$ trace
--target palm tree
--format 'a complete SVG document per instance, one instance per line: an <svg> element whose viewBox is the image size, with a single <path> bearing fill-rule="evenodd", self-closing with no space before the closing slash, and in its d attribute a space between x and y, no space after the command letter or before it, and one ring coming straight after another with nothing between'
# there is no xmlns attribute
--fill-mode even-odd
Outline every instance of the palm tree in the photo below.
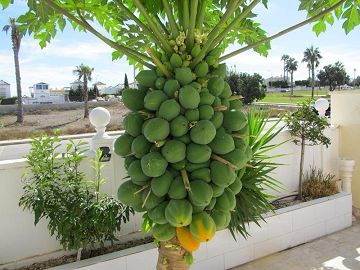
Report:
<svg viewBox="0 0 360 270"><path fill-rule="evenodd" d="M315 68L317 68L319 66L320 62L321 61L319 61L322 57L320 53L318 48L314 48L312 45L309 49L308 47L304 52L304 57L302 61L307 63L308 67L310 67L312 76L311 84L312 90L312 98L314 97L315 79Z"/></svg>
<svg viewBox="0 0 360 270"><path fill-rule="evenodd" d="M79 66L77 66L75 70L73 70L74 75L78 76L79 81L80 80L83 79L83 87L84 107L84 118L88 118L89 117L88 100L88 81L90 81L92 80L91 76L94 69L95 68L91 68L88 66L86 66L82 64Z"/></svg>
<svg viewBox="0 0 360 270"><path fill-rule="evenodd" d="M284 61L284 69L283 67L284 71L284 81L287 81L287 77L288 77L286 74L286 80L285 77L285 73L287 72L286 69L286 63L290 57L289 55L285 54L283 56L282 54L281 60Z"/></svg>
<svg viewBox="0 0 360 270"><path fill-rule="evenodd" d="M290 57L289 58L286 63L286 71L290 73L291 79L291 97L293 94L293 75L294 71L296 71L298 67L298 60L297 62L294 58Z"/></svg>
<svg viewBox="0 0 360 270"><path fill-rule="evenodd" d="M10 18L9 21L9 25L5 25L3 28L3 31L8 32L11 30L11 38L14 56L15 70L16 81L17 91L17 105L18 103L17 112L17 122L19 123L23 123L23 113L24 115L23 108L22 98L21 81L20 73L19 58L19 53L21 42L21 40L23 36L23 34L16 23L16 19L14 18Z"/></svg>

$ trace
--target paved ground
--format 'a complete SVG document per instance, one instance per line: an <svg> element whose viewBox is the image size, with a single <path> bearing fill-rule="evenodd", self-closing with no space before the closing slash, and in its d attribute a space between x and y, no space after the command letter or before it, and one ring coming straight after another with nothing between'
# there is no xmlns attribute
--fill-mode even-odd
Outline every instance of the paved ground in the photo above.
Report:
<svg viewBox="0 0 360 270"><path fill-rule="evenodd" d="M235 268L232 270L360 270L360 223L358 220L352 227L337 233L327 236L306 244L275 254L263 258Z"/></svg>

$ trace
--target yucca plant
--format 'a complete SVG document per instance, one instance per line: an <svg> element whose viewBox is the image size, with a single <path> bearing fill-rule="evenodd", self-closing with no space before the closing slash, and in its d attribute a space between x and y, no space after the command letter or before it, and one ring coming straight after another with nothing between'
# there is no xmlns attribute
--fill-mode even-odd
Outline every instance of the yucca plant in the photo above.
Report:
<svg viewBox="0 0 360 270"><path fill-rule="evenodd" d="M268 152L280 146L286 142L272 143L273 139L282 131L284 127L279 126L282 118L277 119L266 131L265 127L269 120L268 114L252 110L248 114L249 136L246 138L253 153L253 157L241 173L242 190L236 196L236 208L232 213L229 228L233 236L238 232L245 237L249 236L247 227L251 221L260 226L259 220L263 220L263 214L273 210L271 202L273 196L267 193L267 190L279 190L283 188L280 182L273 178L271 174L280 164L273 160L283 155L272 156Z"/></svg>

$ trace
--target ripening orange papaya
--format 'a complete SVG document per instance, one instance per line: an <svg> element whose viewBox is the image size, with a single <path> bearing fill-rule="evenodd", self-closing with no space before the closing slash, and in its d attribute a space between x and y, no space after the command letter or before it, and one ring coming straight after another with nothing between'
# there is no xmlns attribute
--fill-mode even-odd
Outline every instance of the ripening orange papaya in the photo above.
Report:
<svg viewBox="0 0 360 270"><path fill-rule="evenodd" d="M200 245L200 242L195 240L191 234L188 226L186 227L177 227L176 230L178 240L180 244L186 251L191 252L192 252L198 249Z"/></svg>
<svg viewBox="0 0 360 270"><path fill-rule="evenodd" d="M193 218L191 223L189 227L190 228L190 232L191 234L197 241L204 242L211 240L214 235L216 231L216 225L214 221L211 217L210 215L205 212L200 212L200 213L193 215Z"/></svg>

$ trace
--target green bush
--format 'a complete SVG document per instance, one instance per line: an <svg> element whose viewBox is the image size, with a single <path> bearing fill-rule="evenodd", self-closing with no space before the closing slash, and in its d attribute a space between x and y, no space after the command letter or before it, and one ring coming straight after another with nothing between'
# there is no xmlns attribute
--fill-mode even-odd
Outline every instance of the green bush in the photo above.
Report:
<svg viewBox="0 0 360 270"><path fill-rule="evenodd" d="M24 192L19 201L20 206L31 211L35 217L35 226L43 218L48 219L48 228L51 235L55 235L64 249L86 249L99 242L103 247L104 241L116 241L115 232L120 229L121 224L128 221L133 210L99 190L105 180L101 176L101 171L104 165L99 160L101 154L99 151L92 162L96 177L92 180L86 179L85 174L79 170L80 163L84 160L86 148L84 142L75 143L71 141L67 144L65 153L61 153L57 150L61 144L58 136L51 137L44 135L39 138L33 139L31 151L27 156L29 170L24 176L25 184L23 188Z"/></svg>
<svg viewBox="0 0 360 270"><path fill-rule="evenodd" d="M3 105L14 105L16 103L17 97L12 97L10 98L5 98L1 99L1 100L0 104Z"/></svg>

